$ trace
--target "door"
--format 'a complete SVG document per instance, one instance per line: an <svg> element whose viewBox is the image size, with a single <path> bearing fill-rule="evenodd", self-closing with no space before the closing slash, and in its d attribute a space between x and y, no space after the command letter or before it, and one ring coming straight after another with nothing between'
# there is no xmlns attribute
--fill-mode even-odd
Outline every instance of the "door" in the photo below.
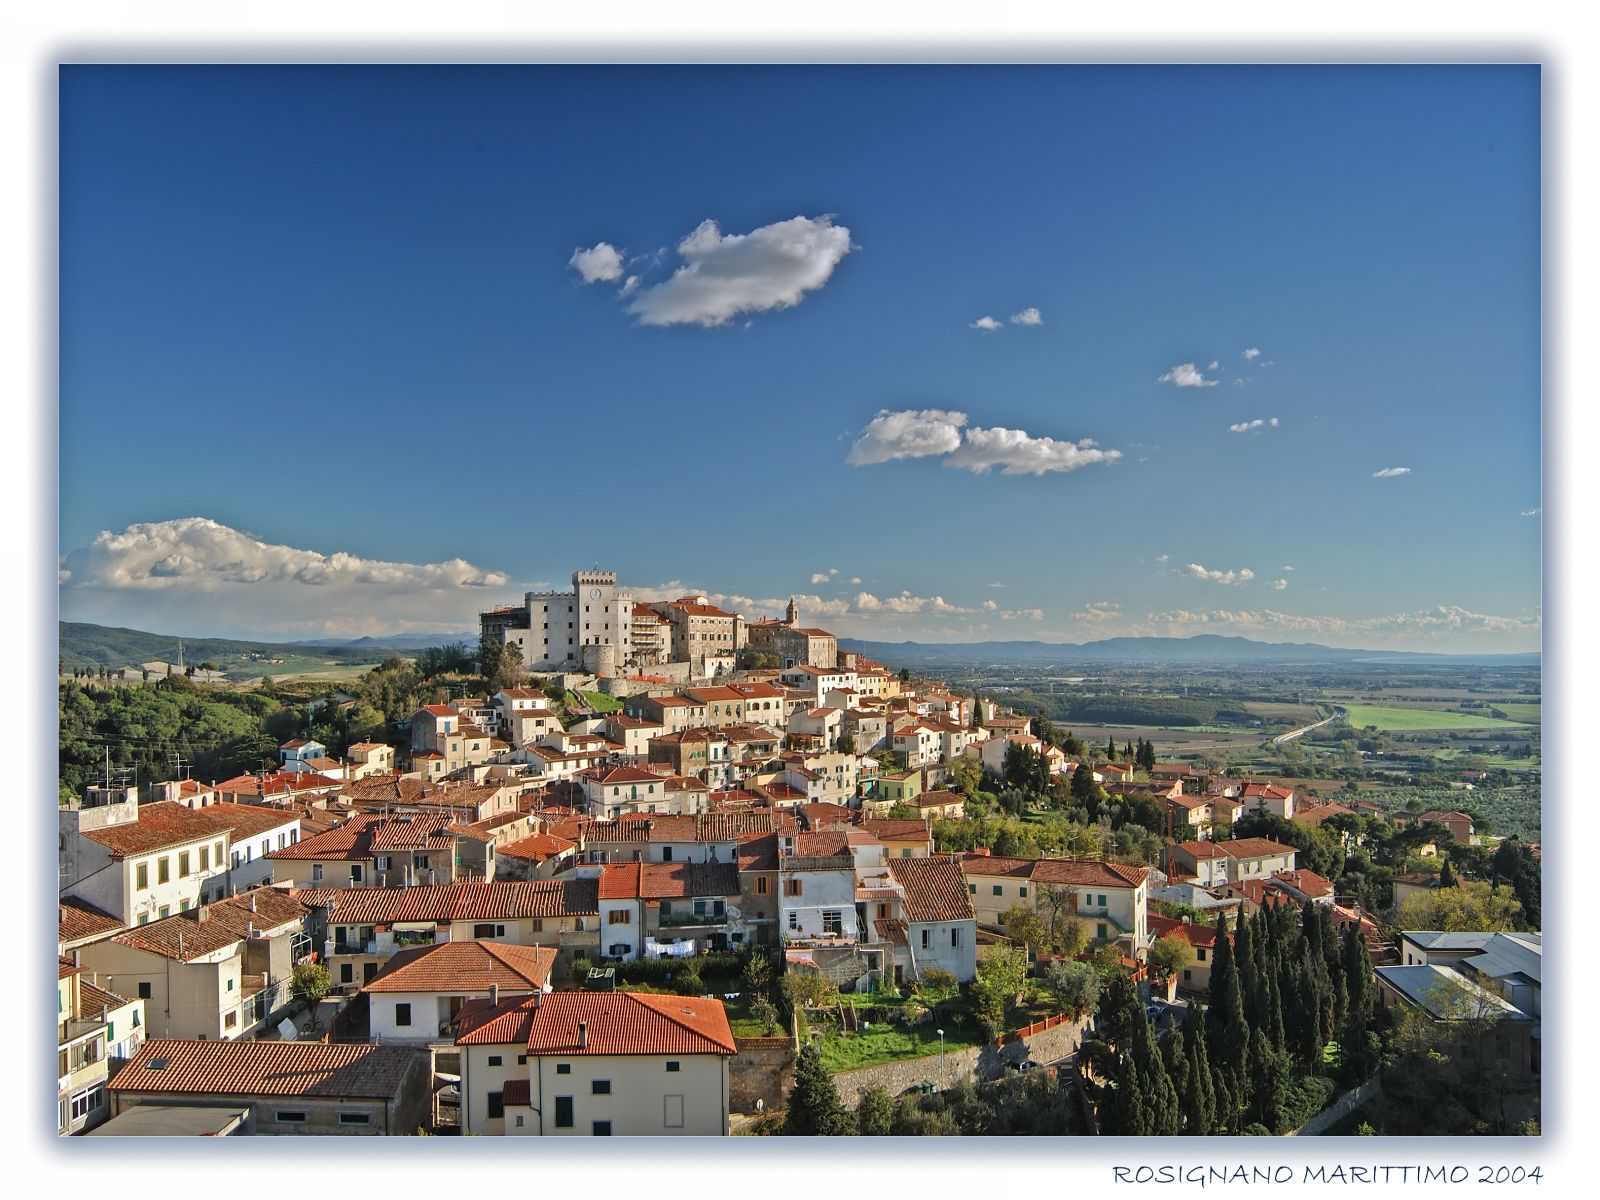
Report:
<svg viewBox="0 0 1600 1200"><path fill-rule="evenodd" d="M368 983L376 976L379 964L374 961L367 961L363 963L363 984Z"/></svg>

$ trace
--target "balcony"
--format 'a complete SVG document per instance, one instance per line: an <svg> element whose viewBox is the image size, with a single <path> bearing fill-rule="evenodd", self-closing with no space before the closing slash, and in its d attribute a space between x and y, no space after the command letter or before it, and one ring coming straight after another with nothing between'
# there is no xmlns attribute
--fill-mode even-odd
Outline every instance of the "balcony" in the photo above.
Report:
<svg viewBox="0 0 1600 1200"><path fill-rule="evenodd" d="M669 912L660 913L657 923L659 928L675 928L720 926L726 919L725 911L694 913L696 912Z"/></svg>

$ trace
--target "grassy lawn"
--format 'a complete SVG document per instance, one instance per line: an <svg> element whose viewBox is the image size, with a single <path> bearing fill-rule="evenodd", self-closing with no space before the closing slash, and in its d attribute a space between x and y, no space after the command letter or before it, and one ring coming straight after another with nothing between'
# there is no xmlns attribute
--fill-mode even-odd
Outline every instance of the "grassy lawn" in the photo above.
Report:
<svg viewBox="0 0 1600 1200"><path fill-rule="evenodd" d="M941 1050L940 1037L931 1022L912 1028L896 1023L879 1025L848 1035L828 1033L821 1040L821 1054L824 1067L834 1073L888 1062L937 1056ZM982 1044L984 1039L974 1020L968 1019L959 1030L949 1023L945 1027L944 1049L951 1051Z"/></svg>
<svg viewBox="0 0 1600 1200"><path fill-rule="evenodd" d="M725 1000L724 1004L732 1033L737 1037L789 1036L789 1032L783 1021L782 1010L779 1010L779 1023L777 1029L769 1035L766 1026L753 1018L750 1012L751 995L747 991L736 1000Z"/></svg>
<svg viewBox="0 0 1600 1200"><path fill-rule="evenodd" d="M582 698L583 702L596 712L603 714L618 710L623 707L623 702L615 697L600 692L588 691L580 691L576 693Z"/></svg>
<svg viewBox="0 0 1600 1200"><path fill-rule="evenodd" d="M1542 705L1538 703L1497 703L1493 706L1498 710L1505 713L1509 719L1535 724L1540 723L1542 718Z"/></svg>
<svg viewBox="0 0 1600 1200"><path fill-rule="evenodd" d="M1369 725L1385 731L1394 731L1468 729L1490 729L1523 730L1523 725L1490 717L1435 710L1380 706L1350 705L1347 709L1349 726L1359 731Z"/></svg>

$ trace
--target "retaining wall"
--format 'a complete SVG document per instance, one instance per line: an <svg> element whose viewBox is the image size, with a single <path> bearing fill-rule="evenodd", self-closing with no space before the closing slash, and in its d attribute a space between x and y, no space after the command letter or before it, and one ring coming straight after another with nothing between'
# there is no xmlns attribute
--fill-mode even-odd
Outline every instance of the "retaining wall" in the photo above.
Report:
<svg viewBox="0 0 1600 1200"><path fill-rule="evenodd" d="M794 1041L789 1037L735 1037L738 1053L729 1061L729 1112L742 1113L755 1113L757 1099L764 1101L764 1111L769 1112L782 1109L793 1083L795 1060Z"/></svg>
<svg viewBox="0 0 1600 1200"><path fill-rule="evenodd" d="M1291 1132L1285 1136L1314 1136L1322 1133L1359 1106L1381 1093L1381 1074L1375 1074L1364 1083L1339 1097L1331 1105L1314 1116L1299 1129Z"/></svg>
<svg viewBox="0 0 1600 1200"><path fill-rule="evenodd" d="M945 1054L892 1062L834 1074L833 1079L843 1105L854 1110L863 1092L873 1086L883 1086L892 1097L928 1081L943 1090L965 1079L993 1080L1004 1074L1011 1065L1030 1058L1042 1063L1064 1057L1076 1050L1082 1040L1086 1023L1058 1017L1023 1030L1006 1036L1001 1043L953 1050Z"/></svg>

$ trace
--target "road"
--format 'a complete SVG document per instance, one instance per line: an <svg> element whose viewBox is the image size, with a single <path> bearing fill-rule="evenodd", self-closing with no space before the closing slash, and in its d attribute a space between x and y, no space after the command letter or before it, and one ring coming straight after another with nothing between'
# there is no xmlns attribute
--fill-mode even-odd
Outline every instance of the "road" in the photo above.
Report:
<svg viewBox="0 0 1600 1200"><path fill-rule="evenodd" d="M1310 731L1332 722L1345 715L1345 709L1336 707L1332 715L1320 721L1273 738L1273 745L1281 745L1298 738Z"/></svg>

